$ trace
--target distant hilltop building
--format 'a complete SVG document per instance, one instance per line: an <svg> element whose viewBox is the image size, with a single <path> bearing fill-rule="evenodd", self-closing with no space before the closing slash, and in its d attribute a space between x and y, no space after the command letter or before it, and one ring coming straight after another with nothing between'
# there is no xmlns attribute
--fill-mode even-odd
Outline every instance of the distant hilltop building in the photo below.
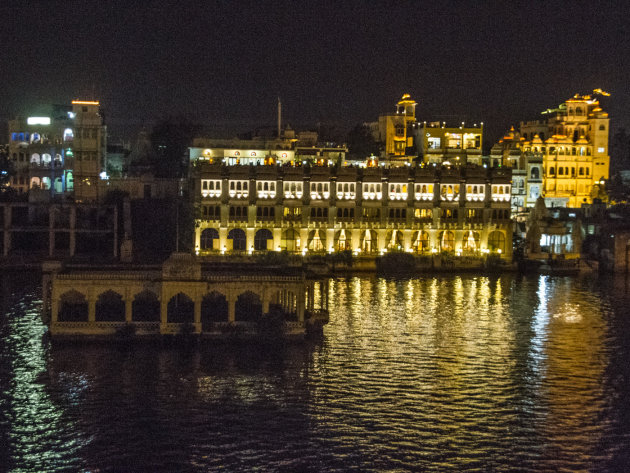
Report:
<svg viewBox="0 0 630 473"><path fill-rule="evenodd" d="M610 163L609 150L609 118L593 95L576 95L555 108L544 111L540 120L521 122L519 133L512 129L492 148L491 159L492 166L508 166L513 168L513 211L528 207L533 207L538 197L543 196L548 206L579 208L583 204L590 204L609 176ZM594 93L601 95L610 95L598 89Z"/></svg>
<svg viewBox="0 0 630 473"><path fill-rule="evenodd" d="M46 197L73 195L76 201L92 201L98 198L98 181L100 173L104 171L107 142L107 133L99 101L74 100L70 106L62 105L51 106L43 113L25 118L19 118L9 121L9 155L16 171L9 185L19 192L35 191Z"/></svg>

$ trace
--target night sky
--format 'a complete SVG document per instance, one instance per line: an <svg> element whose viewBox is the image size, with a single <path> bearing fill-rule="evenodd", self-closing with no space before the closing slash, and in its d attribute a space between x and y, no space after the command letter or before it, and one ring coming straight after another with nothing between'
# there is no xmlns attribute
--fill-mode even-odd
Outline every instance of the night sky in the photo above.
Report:
<svg viewBox="0 0 630 473"><path fill-rule="evenodd" d="M630 127L630 37L628 33L630 10L626 2L528 2L509 4L502 2L236 2L135 2L125 1L77 2L52 0L44 2L5 2L0 11L2 17L0 67L0 121L31 113L37 103L68 103L72 98L100 99L107 113L107 123L116 133L129 134L163 116L183 114L212 129L238 132L275 123L277 96L283 98L283 117L296 128L322 123L346 129L357 123L376 120L379 113L393 110L393 105L405 91L418 101L418 119L425 120L484 122L490 139L522 119L536 118L540 112L577 93L588 93L599 86L613 95L601 103L613 120L612 128Z"/></svg>

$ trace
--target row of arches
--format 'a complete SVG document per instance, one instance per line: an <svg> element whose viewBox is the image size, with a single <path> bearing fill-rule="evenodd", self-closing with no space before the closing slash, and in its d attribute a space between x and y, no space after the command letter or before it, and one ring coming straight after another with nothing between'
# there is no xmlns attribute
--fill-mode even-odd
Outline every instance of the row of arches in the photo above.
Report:
<svg viewBox="0 0 630 473"><path fill-rule="evenodd" d="M50 166L53 160L53 157L48 153L44 153L40 155L39 153L33 153L30 158L30 163L33 165L37 165ZM63 162L61 154L56 154L54 158L54 164L56 166L62 166Z"/></svg>
<svg viewBox="0 0 630 473"><path fill-rule="evenodd" d="M73 177L71 172L66 173L66 178L65 187L64 185L64 181L62 177L58 177L54 178L54 181L49 177L46 176L42 177L35 176L31 177L29 187L33 189L49 190L52 188L55 192L60 193L64 191L64 186L67 190L73 190Z"/></svg>
<svg viewBox="0 0 630 473"><path fill-rule="evenodd" d="M95 303L95 322L126 322L126 304L122 296L114 291L109 290L99 295ZM59 301L57 322L87 322L89 307L85 295L75 290L62 294ZM201 302L201 317L202 329L209 330L214 322L229 322L229 305L225 295L216 290L204 296ZM131 322L161 322L161 304L154 292L146 290L136 295L132 303ZM255 322L262 316L263 306L260 296L252 291L245 291L237 297L234 306L234 320L238 322ZM178 293L167 302L167 323L194 323L194 301L185 293ZM295 317L297 296L291 291L283 290L276 293L269 306L270 311L284 313L290 321Z"/></svg>
<svg viewBox="0 0 630 473"><path fill-rule="evenodd" d="M298 231L292 228L288 228L282 232L280 243L280 249L284 251L297 252L302 249L302 242ZM305 247L310 251L327 251L327 239L325 230L319 229L309 231ZM367 253L378 251L379 238L376 230L368 229L360 232L359 245L362 252ZM352 244L353 230L340 229L334 233L333 250L338 251L352 250ZM269 229L260 229L255 233L254 242L254 251L272 250L273 236ZM202 231L200 245L202 250L219 249L219 232L213 228L207 228ZM415 231L412 235L412 247L415 252L431 251L431 239L429 233L425 231ZM435 246L441 251L454 251L456 246L454 231L440 231ZM479 232L468 231L464 233L460 247L465 251L480 251L480 237ZM488 237L488 250L506 252L506 239L503 232L496 230L490 233ZM386 233L385 249L404 249L402 230L391 230ZM228 239L232 241L232 249L237 250L246 250L246 235L242 229L232 229L228 234Z"/></svg>

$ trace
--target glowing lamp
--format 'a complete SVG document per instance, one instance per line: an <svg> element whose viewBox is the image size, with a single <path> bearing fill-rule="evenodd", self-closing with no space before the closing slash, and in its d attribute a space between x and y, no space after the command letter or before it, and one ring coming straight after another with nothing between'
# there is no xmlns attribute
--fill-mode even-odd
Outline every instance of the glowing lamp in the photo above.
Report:
<svg viewBox="0 0 630 473"><path fill-rule="evenodd" d="M28 117L27 120L27 124L30 125L50 125L51 121L50 117Z"/></svg>

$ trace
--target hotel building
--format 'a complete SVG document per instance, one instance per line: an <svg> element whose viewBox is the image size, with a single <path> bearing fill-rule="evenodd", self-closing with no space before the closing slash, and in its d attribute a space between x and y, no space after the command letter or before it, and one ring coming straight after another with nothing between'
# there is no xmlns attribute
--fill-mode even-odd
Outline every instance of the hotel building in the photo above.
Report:
<svg viewBox="0 0 630 473"><path fill-rule="evenodd" d="M71 106L51 106L47 114L9 121L9 154L16 171L9 184L19 192L25 192L32 189L45 192L49 196L73 195L76 201L95 201L99 195L97 190L99 175L105 168L106 144L106 128L100 108L99 102L75 100Z"/></svg>
<svg viewBox="0 0 630 473"><path fill-rule="evenodd" d="M511 259L512 243L512 230L510 213L511 173L509 168L487 169L477 166L374 167L362 168L355 167L227 166L199 161L195 167L194 190L199 211L196 228L195 247L200 254L271 251L285 251L293 253L323 253L349 250L358 255L374 255L393 250L426 254L446 252L469 255L496 253L507 259Z"/></svg>
<svg viewBox="0 0 630 473"><path fill-rule="evenodd" d="M419 156L426 163L452 164L457 165L473 164L482 165L482 148L483 124L480 126L466 127L464 122L458 127L447 127L445 122L418 123L415 130Z"/></svg>
<svg viewBox="0 0 630 473"><path fill-rule="evenodd" d="M577 95L555 108L543 112L544 119L520 123L520 134L523 139L521 146L522 152L542 156L543 185L542 194L548 206L579 207L585 203L593 203L591 194L593 186L603 184L609 177L610 158L609 153L609 121L608 114L602 110L598 100L592 95ZM597 89L598 94L609 95Z"/></svg>

